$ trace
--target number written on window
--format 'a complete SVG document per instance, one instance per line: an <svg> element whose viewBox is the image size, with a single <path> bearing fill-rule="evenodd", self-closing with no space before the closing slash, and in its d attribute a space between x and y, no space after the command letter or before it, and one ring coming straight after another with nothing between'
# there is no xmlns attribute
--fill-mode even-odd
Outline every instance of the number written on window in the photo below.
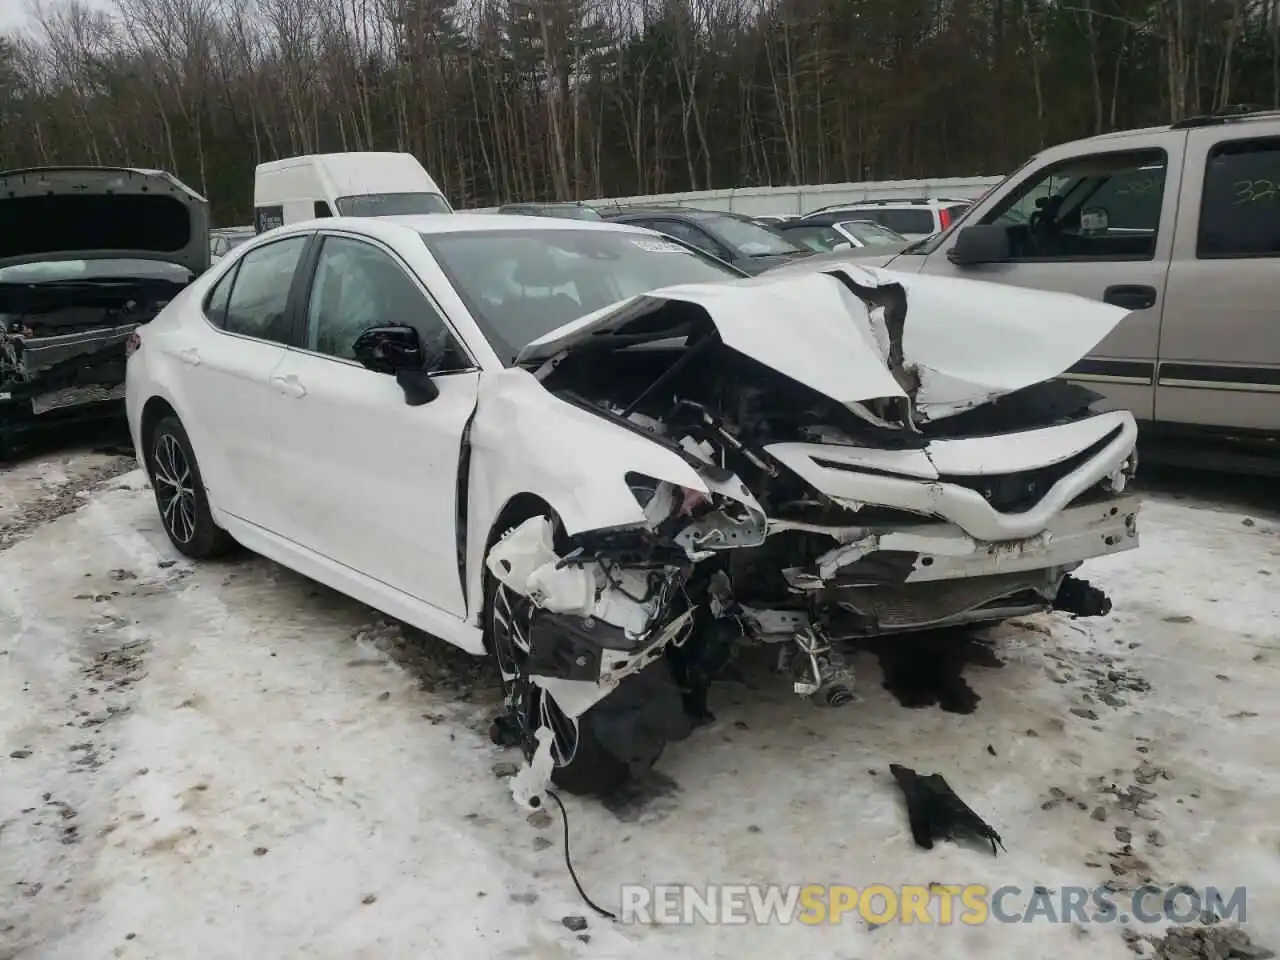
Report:
<svg viewBox="0 0 1280 960"><path fill-rule="evenodd" d="M1197 256L1203 259L1269 257L1280 256L1280 138L1226 141L1218 144L1211 150L1206 167L1197 241Z"/></svg>

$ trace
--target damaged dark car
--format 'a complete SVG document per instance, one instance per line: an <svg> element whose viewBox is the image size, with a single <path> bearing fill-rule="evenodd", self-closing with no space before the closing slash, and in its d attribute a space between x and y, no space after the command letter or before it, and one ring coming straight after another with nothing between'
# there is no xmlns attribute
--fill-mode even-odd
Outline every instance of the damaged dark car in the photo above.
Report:
<svg viewBox="0 0 1280 960"><path fill-rule="evenodd" d="M0 172L0 458L23 445L38 430L70 423L122 417L126 359L132 333L146 323L209 265L207 203L167 172L99 167L47 167Z"/></svg>

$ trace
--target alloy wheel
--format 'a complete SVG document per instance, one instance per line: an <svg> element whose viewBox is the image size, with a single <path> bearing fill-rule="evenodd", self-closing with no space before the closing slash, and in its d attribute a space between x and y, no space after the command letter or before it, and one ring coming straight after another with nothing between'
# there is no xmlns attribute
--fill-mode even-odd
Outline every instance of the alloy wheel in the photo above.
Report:
<svg viewBox="0 0 1280 960"><path fill-rule="evenodd" d="M168 433L162 433L156 442L153 452L153 478L163 522L169 535L178 543L187 544L193 541L196 534L197 507L193 472L186 456L176 437Z"/></svg>
<svg viewBox="0 0 1280 960"><path fill-rule="evenodd" d="M527 743L535 743L534 734L540 726L547 725L553 732L552 756L556 767L563 767L572 762L577 751L579 739L578 723L557 705L553 697L540 687L528 676L527 667L531 649L530 629L536 608L529 598L520 596L499 582L494 593L491 625L494 653L503 679L508 708L519 725L521 735Z"/></svg>

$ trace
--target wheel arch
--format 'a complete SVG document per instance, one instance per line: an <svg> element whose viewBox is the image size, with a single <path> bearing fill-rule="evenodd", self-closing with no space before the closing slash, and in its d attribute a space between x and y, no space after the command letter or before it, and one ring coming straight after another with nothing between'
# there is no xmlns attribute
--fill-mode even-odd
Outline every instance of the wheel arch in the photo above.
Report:
<svg viewBox="0 0 1280 960"><path fill-rule="evenodd" d="M550 516L559 529L559 514L545 498L531 492L520 492L510 497L498 511L487 532L482 551L479 556L480 580L476 619L482 631L485 648L492 654L490 639L485 628L485 606L487 600L485 559L492 548L509 529L534 516Z"/></svg>
<svg viewBox="0 0 1280 960"><path fill-rule="evenodd" d="M143 461L142 465L150 477L152 475L151 450L151 442L158 424L168 415L181 420L173 406L161 396L155 395L147 400L143 407L139 423L140 454Z"/></svg>

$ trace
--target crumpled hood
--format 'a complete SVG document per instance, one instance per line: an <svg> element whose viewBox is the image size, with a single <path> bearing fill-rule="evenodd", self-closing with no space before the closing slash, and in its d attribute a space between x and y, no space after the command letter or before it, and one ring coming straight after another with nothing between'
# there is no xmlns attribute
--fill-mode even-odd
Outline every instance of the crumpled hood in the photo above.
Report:
<svg viewBox="0 0 1280 960"><path fill-rule="evenodd" d="M0 172L0 266L54 260L140 259L165 261L181 265L198 275L209 266L209 214L207 201L165 171L107 167L42 167Z"/></svg>
<svg viewBox="0 0 1280 960"><path fill-rule="evenodd" d="M552 358L601 333L612 333L676 300L700 307L712 321L725 345L863 414L862 405L875 400L911 398L916 418L927 420L948 416L1064 373L1116 327L1129 311L1071 294L1039 291L982 281L908 274L847 264L823 272L778 274L771 272L751 279L665 288L606 307L551 332L526 346L516 359L523 364Z"/></svg>

